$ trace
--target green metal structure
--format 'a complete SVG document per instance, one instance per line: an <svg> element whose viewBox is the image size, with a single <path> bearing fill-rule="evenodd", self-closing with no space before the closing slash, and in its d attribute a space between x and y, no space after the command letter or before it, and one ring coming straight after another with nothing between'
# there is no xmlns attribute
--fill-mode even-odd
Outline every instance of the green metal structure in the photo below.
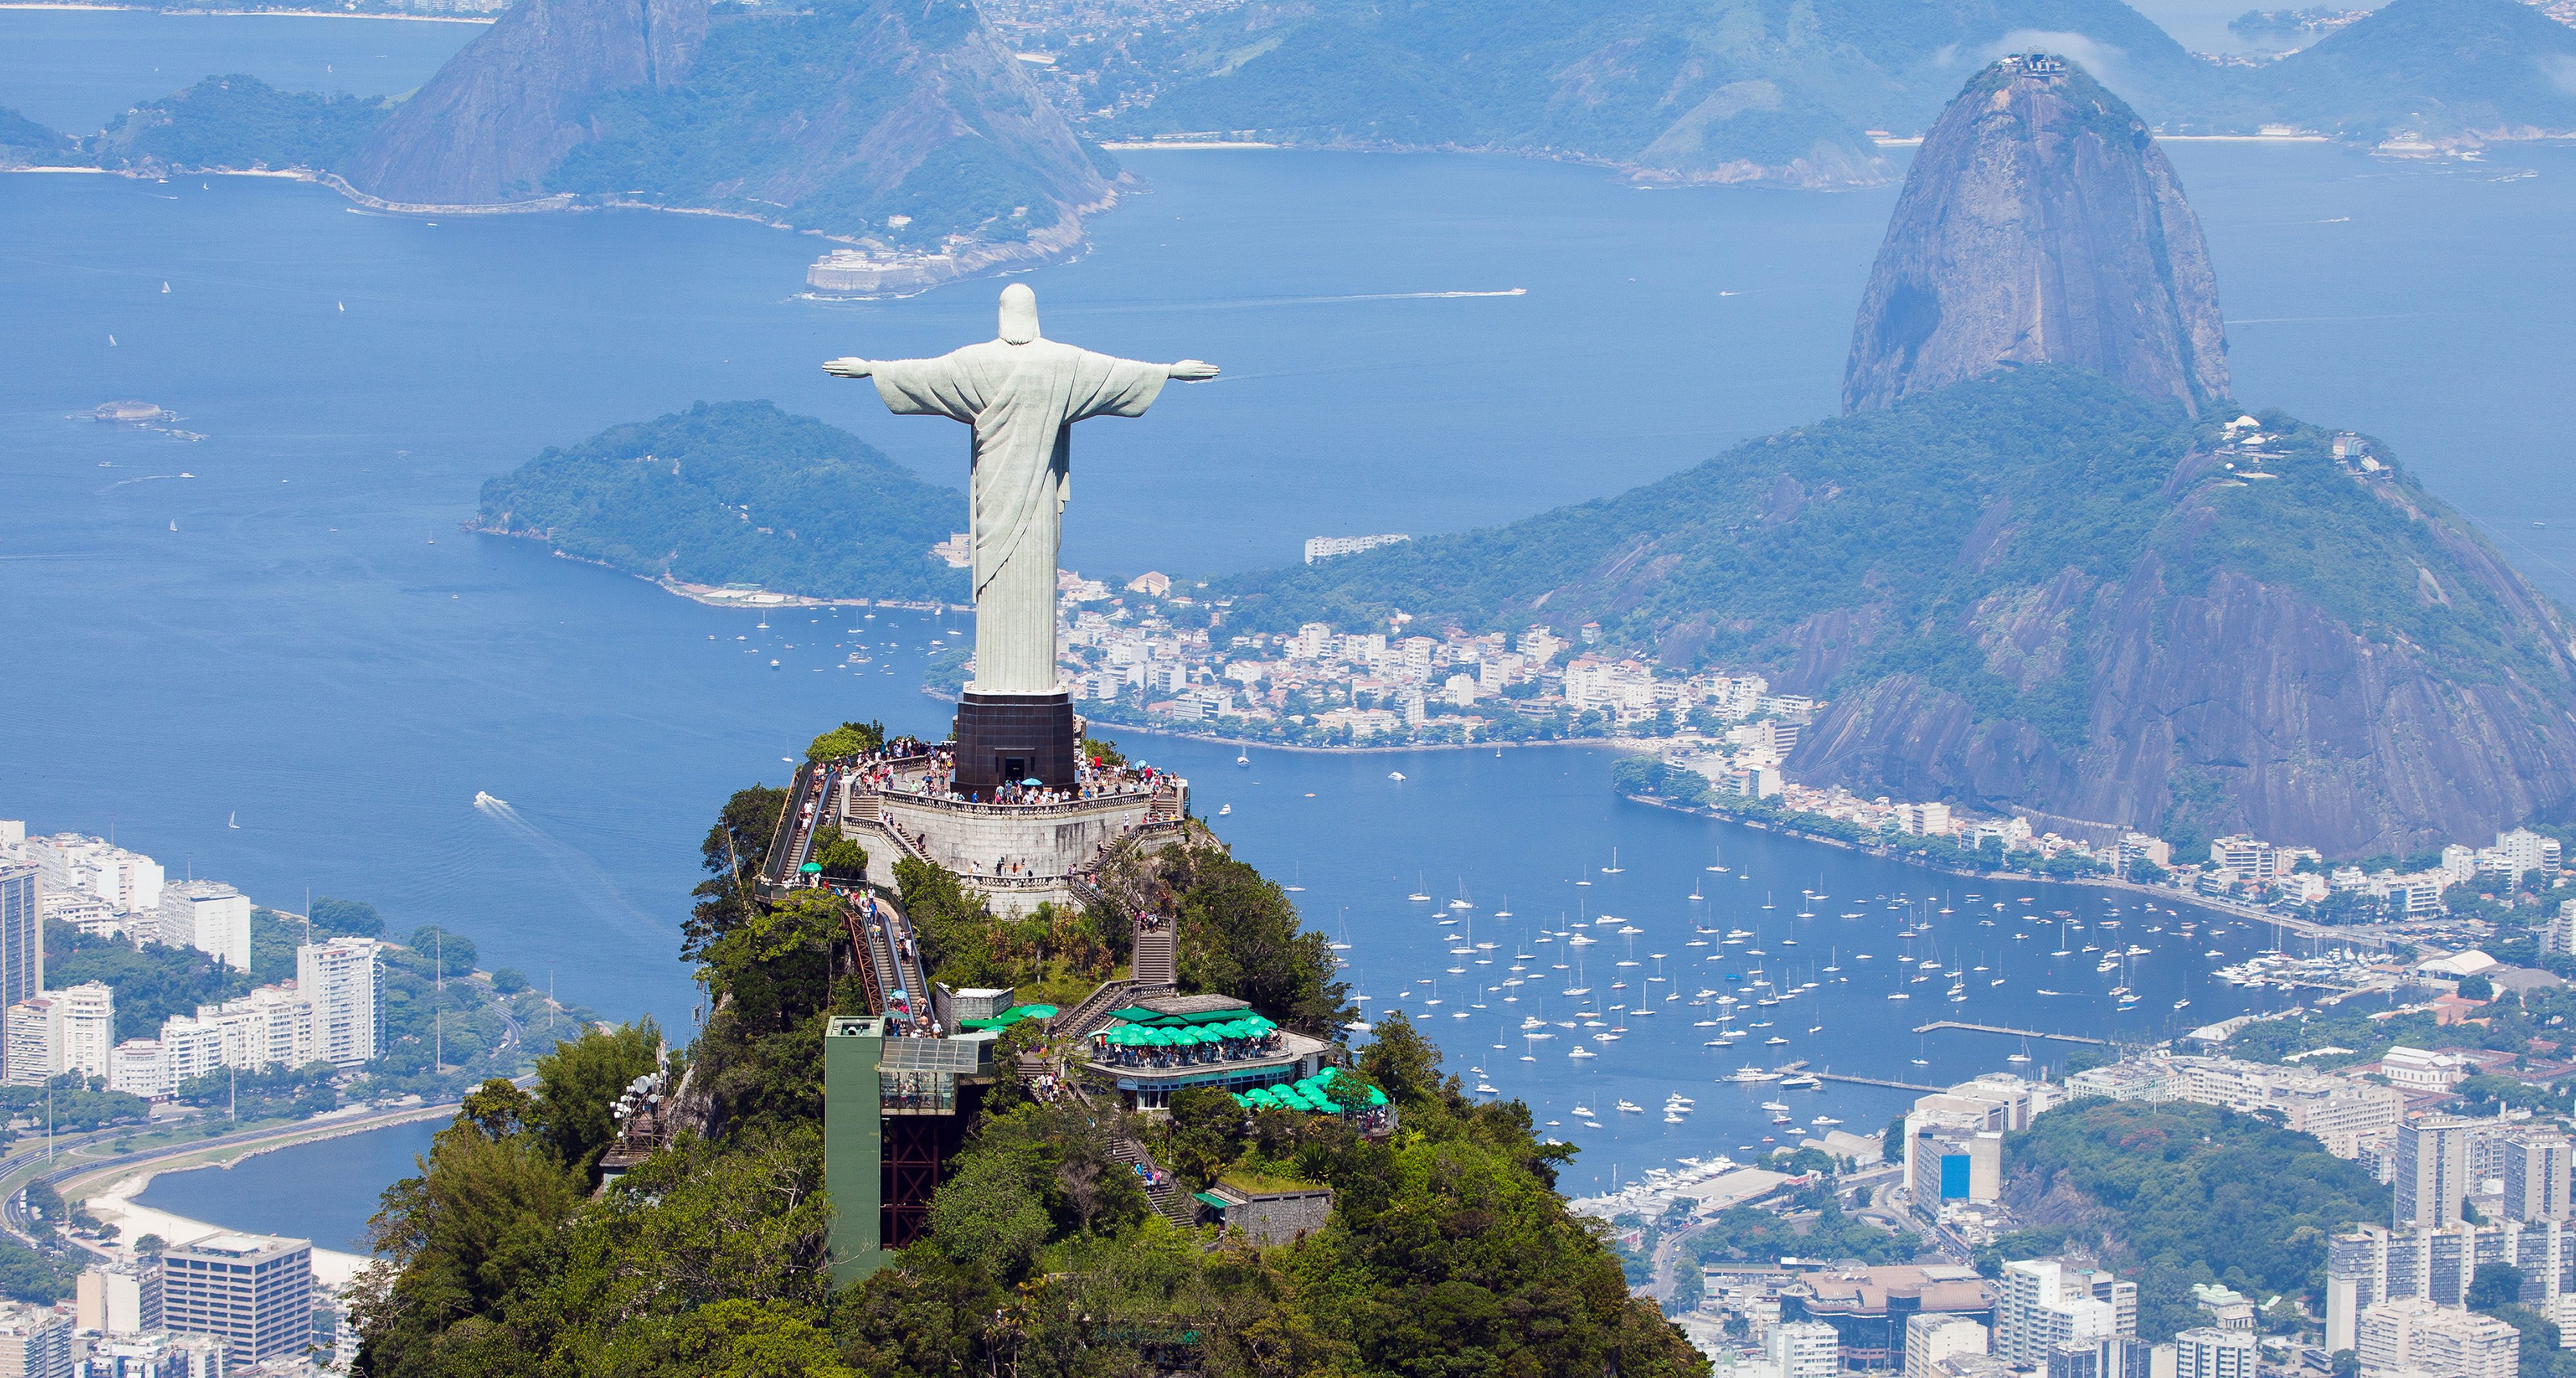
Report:
<svg viewBox="0 0 2576 1378"><path fill-rule="evenodd" d="M865 1278L891 1260L882 1238L883 1132L880 1065L885 1044L884 1020L873 1017L834 1017L827 1022L824 1039L826 1187L834 1207L829 1247L835 1286L844 1286Z"/></svg>

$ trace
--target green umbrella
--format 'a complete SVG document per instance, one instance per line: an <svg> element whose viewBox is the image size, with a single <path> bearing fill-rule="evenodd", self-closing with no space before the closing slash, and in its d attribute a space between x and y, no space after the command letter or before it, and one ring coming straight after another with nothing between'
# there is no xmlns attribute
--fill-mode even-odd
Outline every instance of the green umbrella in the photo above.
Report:
<svg viewBox="0 0 2576 1378"><path fill-rule="evenodd" d="M799 868L801 874L820 874L823 868L818 862L808 861Z"/></svg>

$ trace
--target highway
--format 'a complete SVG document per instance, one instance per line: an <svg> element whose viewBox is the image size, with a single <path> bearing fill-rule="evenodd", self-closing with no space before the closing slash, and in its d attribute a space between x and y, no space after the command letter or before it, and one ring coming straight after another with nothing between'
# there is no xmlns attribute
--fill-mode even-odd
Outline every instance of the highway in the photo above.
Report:
<svg viewBox="0 0 2576 1378"><path fill-rule="evenodd" d="M0 1225L27 1244L39 1244L40 1234L27 1212L23 1189L40 1180L60 1190L80 1178L107 1177L110 1181L157 1162L177 1162L235 1150L277 1148L300 1142L355 1133L426 1119L451 1118L459 1106L454 1103L391 1108L360 1115L259 1126L227 1134L121 1153L99 1153L99 1147L137 1132L135 1126L119 1126L77 1135L56 1135L53 1145L53 1163L47 1167L45 1142L40 1135L10 1146L0 1157Z"/></svg>

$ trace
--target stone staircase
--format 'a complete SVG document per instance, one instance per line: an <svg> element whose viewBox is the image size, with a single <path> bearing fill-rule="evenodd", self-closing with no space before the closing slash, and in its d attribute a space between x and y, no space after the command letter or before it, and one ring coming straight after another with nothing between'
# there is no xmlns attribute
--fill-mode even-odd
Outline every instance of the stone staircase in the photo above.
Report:
<svg viewBox="0 0 2576 1378"><path fill-rule="evenodd" d="M1173 921L1166 920L1148 932L1141 923L1133 939L1131 954L1131 978L1139 984L1172 985L1177 984L1176 951Z"/></svg>
<svg viewBox="0 0 2576 1378"><path fill-rule="evenodd" d="M1197 1222L1198 1203L1194 1195L1169 1180L1156 1185L1151 1178L1139 1178L1157 1213L1181 1228L1193 1228ZM1149 1171L1158 1171L1148 1150L1134 1140L1122 1136L1113 1140L1113 1154L1132 1171L1139 1166Z"/></svg>
<svg viewBox="0 0 2576 1378"><path fill-rule="evenodd" d="M1156 1212L1179 1227L1190 1228L1197 1224L1198 1203L1194 1195L1172 1183L1153 1184L1151 1177L1140 1176L1139 1180ZM1131 1172L1141 1167L1150 1172L1159 1170L1150 1153L1141 1143L1124 1134L1114 1134L1111 1140L1111 1150L1114 1158ZM1079 1075L1068 1075L1063 1083L1086 1108L1100 1110Z"/></svg>

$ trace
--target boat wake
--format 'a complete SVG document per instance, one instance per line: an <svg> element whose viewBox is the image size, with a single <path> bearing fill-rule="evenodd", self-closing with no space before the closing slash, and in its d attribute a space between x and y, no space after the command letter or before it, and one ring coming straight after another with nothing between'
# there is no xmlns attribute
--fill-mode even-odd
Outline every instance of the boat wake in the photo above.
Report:
<svg viewBox="0 0 2576 1378"><path fill-rule="evenodd" d="M585 853L532 822L507 801L479 790L472 801L475 810L496 822L542 858L579 903L601 919L637 938L665 941L672 935L672 927L627 900L610 874Z"/></svg>

